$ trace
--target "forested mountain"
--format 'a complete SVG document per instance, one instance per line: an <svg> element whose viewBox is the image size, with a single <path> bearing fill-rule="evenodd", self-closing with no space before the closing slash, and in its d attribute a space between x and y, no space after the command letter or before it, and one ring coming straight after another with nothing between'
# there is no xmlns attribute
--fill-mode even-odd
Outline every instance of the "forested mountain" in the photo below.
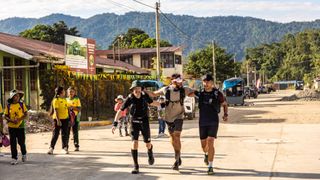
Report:
<svg viewBox="0 0 320 180"><path fill-rule="evenodd" d="M236 53L238 60L242 59L246 48L255 47L264 43L270 43L281 40L285 34L299 32L308 29L320 28L320 20L309 22L278 23L250 17L242 17L232 16L224 17L220 16L214 17L197 17L181 15L165 14L181 31L177 30L162 14L161 19L161 38L167 40L174 45L181 45L185 47L184 55L186 55L193 50L204 47L213 40L222 47L226 48L229 53ZM123 15L118 15L111 13L101 14L85 19L77 17L60 14L54 14L37 19L31 18L11 18L0 21L0 32L13 34L17 34L40 23L45 24L52 24L62 20L70 27L76 26L82 36L96 39L100 48L107 48L118 34L126 32L130 28L135 27L143 30L152 37L154 37L155 27L155 18L153 13L130 12Z"/></svg>

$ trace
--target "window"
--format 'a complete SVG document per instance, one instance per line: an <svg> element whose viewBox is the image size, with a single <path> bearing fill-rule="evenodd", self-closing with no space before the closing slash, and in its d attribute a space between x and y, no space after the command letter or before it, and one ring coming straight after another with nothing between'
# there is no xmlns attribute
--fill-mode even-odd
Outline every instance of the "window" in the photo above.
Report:
<svg viewBox="0 0 320 180"><path fill-rule="evenodd" d="M24 69L20 68L15 70L16 86L15 88L19 90L23 90L23 83ZM22 62L24 61L21 59L15 59L15 66L22 66L23 64Z"/></svg>
<svg viewBox="0 0 320 180"><path fill-rule="evenodd" d="M37 69L35 68L31 68L30 71L30 80L31 88L30 86L31 90L32 91L38 90L37 89L37 84L36 86L37 80Z"/></svg>
<svg viewBox="0 0 320 180"><path fill-rule="evenodd" d="M131 55L121 55L121 60L129 64L133 65L133 56Z"/></svg>
<svg viewBox="0 0 320 180"><path fill-rule="evenodd" d="M142 55L141 56L141 68L145 68L150 69L153 67L153 59L151 59L155 57L155 54L144 54Z"/></svg>
<svg viewBox="0 0 320 180"><path fill-rule="evenodd" d="M182 60L180 59L182 59L180 55L175 55L175 64L182 64Z"/></svg>
<svg viewBox="0 0 320 180"><path fill-rule="evenodd" d="M173 53L165 53L161 54L161 59L163 63L164 66L162 67L167 68L174 68L174 58Z"/></svg>
<svg viewBox="0 0 320 180"><path fill-rule="evenodd" d="M4 82L4 90L6 91L10 91L12 87L11 86L11 69L5 69L3 70ZM4 62L4 66L11 66L10 58L9 57L5 57L3 58Z"/></svg>

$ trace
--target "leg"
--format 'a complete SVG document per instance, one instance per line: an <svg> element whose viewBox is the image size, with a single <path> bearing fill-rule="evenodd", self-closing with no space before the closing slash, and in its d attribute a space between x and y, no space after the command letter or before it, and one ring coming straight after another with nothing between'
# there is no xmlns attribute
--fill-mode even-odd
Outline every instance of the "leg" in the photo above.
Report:
<svg viewBox="0 0 320 180"><path fill-rule="evenodd" d="M80 123L79 121L75 121L75 122L72 128L73 131L74 145L77 150L79 147L79 123Z"/></svg>
<svg viewBox="0 0 320 180"><path fill-rule="evenodd" d="M68 150L69 134L70 131L69 126L69 119L64 119L66 120L61 120L62 126L61 125L62 133L62 148Z"/></svg>
<svg viewBox="0 0 320 180"><path fill-rule="evenodd" d="M180 140L183 123L183 120L181 119L177 119L172 123L168 123L168 127L170 135L171 141L171 143L174 149L175 153L175 162L173 166L171 167L175 170L179 170L179 166L180 166L182 162L181 159L181 142Z"/></svg>
<svg viewBox="0 0 320 180"><path fill-rule="evenodd" d="M132 174L138 174L139 172L138 155L138 140L140 131L140 127L139 126L141 125L134 123L132 123L131 126L131 133L132 143L131 152L134 164L134 169L132 170Z"/></svg>
<svg viewBox="0 0 320 180"><path fill-rule="evenodd" d="M119 121L119 134L121 138L123 136L122 133L123 120L122 116Z"/></svg>
<svg viewBox="0 0 320 180"><path fill-rule="evenodd" d="M208 161L208 147L207 140L208 134L208 130L207 126L200 126L199 129L200 138L201 142L202 149L204 153L204 162L207 166L209 162Z"/></svg>
<svg viewBox="0 0 320 180"><path fill-rule="evenodd" d="M12 159L16 159L16 160L18 159L17 154L18 156L17 152L18 154L17 149L17 129L15 128L9 128L10 145L11 152L12 158Z"/></svg>
<svg viewBox="0 0 320 180"><path fill-rule="evenodd" d="M216 138L212 137L208 137L206 141L207 141L208 157L209 164L211 162L212 164L214 157L215 152L214 143L214 139Z"/></svg>
<svg viewBox="0 0 320 180"><path fill-rule="evenodd" d="M26 155L27 151L26 150L25 138L26 140L25 130L24 128L20 128L18 129L18 133L17 137L19 146L20 146L22 155Z"/></svg>
<svg viewBox="0 0 320 180"><path fill-rule="evenodd" d="M61 127L57 125L57 120L54 120L54 129L52 134L51 145L50 143L50 148L54 149L56 143L59 136L60 131Z"/></svg>
<svg viewBox="0 0 320 180"><path fill-rule="evenodd" d="M213 167L213 161L215 152L214 143L216 136L217 138L218 125L216 126L212 126L208 127L208 136L206 140L207 140L208 156L208 175L210 175L214 174Z"/></svg>
<svg viewBox="0 0 320 180"><path fill-rule="evenodd" d="M124 119L125 136L129 136L128 129L128 120L126 116Z"/></svg>
<svg viewBox="0 0 320 180"><path fill-rule="evenodd" d="M153 149L153 145L151 143L150 127L148 119L146 119L143 124L142 126L142 130L141 130L143 137L144 141L146 144L146 146L148 150L148 161L149 165L153 165L154 163Z"/></svg>

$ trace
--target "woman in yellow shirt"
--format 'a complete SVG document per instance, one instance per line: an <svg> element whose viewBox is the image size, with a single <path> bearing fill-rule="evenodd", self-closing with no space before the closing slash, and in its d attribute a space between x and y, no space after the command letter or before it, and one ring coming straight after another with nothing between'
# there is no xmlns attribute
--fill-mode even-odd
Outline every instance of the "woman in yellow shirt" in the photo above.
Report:
<svg viewBox="0 0 320 180"><path fill-rule="evenodd" d="M68 149L69 135L69 112L67 104L67 101L65 97L65 90L61 87L57 87L55 90L55 95L51 105L52 107L53 114L52 116L54 124L54 128L50 146L48 153L49 154L53 154L53 151L59 135L61 129L62 143L62 147L66 155L67 154L69 153Z"/></svg>
<svg viewBox="0 0 320 180"><path fill-rule="evenodd" d="M7 120L8 124L9 133L10 139L10 146L12 159L11 164L15 166L18 162L18 161L17 141L20 146L22 155L22 162L26 162L26 152L27 154L25 140L26 139L25 132L25 119L27 116L27 109L26 105L22 102L21 103L21 99L23 96L23 92L21 92L17 90L14 90L10 91L10 98L8 99L8 103L5 109L5 119Z"/></svg>
<svg viewBox="0 0 320 180"><path fill-rule="evenodd" d="M76 91L74 87L69 87L67 93L68 91L68 96L67 101L69 110L73 112L75 117L74 116L74 120L73 124L71 124L73 135L75 150L75 151L79 151L79 129L80 119L81 103L79 98L76 94Z"/></svg>

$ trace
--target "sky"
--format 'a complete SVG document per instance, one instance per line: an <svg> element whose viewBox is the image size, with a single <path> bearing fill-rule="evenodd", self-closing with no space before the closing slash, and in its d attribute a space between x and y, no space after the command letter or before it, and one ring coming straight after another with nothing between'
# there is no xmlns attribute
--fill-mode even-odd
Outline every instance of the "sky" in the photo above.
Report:
<svg viewBox="0 0 320 180"><path fill-rule="evenodd" d="M160 0L160 8L163 13L171 13L179 15L190 15L200 17L223 16L248 16L283 23L295 21L313 21L320 18L320 0ZM53 13L62 13L68 15L79 16L83 18L87 18L102 13L110 13L123 14L130 11L151 12L155 10L151 8L138 3L133 0L0 0L0 20L12 17L28 17L37 18L49 15ZM139 1L148 5L154 7L157 0L139 0Z"/></svg>

